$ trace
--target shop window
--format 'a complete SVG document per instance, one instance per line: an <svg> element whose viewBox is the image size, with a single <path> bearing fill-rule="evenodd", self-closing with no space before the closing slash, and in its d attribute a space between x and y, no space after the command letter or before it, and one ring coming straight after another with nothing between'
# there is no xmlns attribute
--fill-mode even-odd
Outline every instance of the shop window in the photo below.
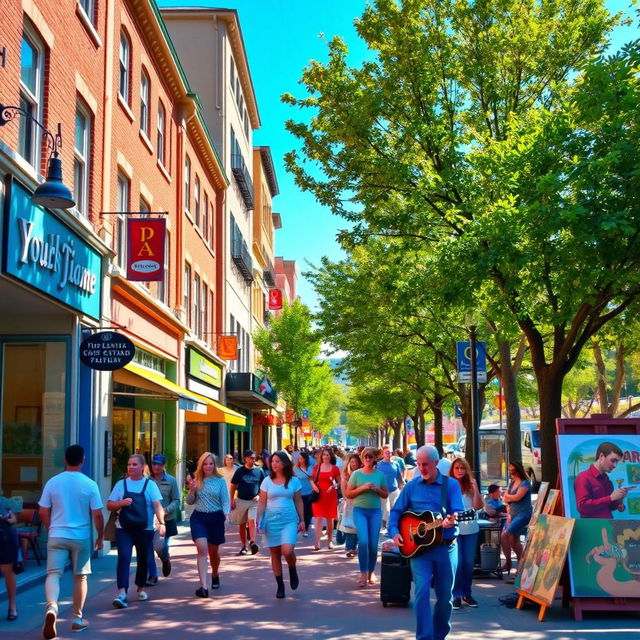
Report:
<svg viewBox="0 0 640 640"><path fill-rule="evenodd" d="M133 362L152 370L165 375L165 361L164 359L149 352L143 350L136 347L134 355Z"/></svg>
<svg viewBox="0 0 640 640"><path fill-rule="evenodd" d="M2 350L3 389L2 398L2 490L5 497L21 496L26 503L37 503L45 482L62 469L66 439L67 421L66 399L68 395L67 382L67 367L68 345L66 341L49 342L4 343Z"/></svg>

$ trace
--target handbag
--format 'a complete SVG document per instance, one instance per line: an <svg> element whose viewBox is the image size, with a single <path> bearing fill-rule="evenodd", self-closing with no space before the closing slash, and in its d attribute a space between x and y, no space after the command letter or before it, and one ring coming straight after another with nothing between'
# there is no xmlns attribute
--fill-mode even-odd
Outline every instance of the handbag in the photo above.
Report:
<svg viewBox="0 0 640 640"><path fill-rule="evenodd" d="M318 501L320 497L320 491L317 485L317 483L320 471L320 464L318 464L318 469L316 473L316 478L313 482L312 487L313 491L310 497L310 503L314 503Z"/></svg>
<svg viewBox="0 0 640 640"><path fill-rule="evenodd" d="M177 524L175 518L165 520L165 537L171 537L177 535L178 531L177 528Z"/></svg>
<svg viewBox="0 0 640 640"><path fill-rule="evenodd" d="M103 539L110 542L114 542L116 539L116 523L118 512L116 511L112 511L106 524L104 528L103 535Z"/></svg>

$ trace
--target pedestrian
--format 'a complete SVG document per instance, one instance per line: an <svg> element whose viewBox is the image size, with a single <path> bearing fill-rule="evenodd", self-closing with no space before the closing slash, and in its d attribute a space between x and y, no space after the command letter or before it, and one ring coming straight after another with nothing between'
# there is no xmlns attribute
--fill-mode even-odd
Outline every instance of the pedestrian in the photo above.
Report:
<svg viewBox="0 0 640 640"><path fill-rule="evenodd" d="M333 549L333 522L337 517L338 495L337 489L340 479L340 475L335 462L335 458L331 449L327 447L321 451L318 465L314 469L313 480L319 490L319 497L312 505L312 509L314 518L315 550L319 550L323 527L321 521L325 519L329 549Z"/></svg>
<svg viewBox="0 0 640 640"><path fill-rule="evenodd" d="M181 501L181 495L179 491L176 478L165 472L166 458L163 454L155 454L152 459L150 478L156 483L162 496L161 504L164 510L165 536L160 536L158 529L154 531L153 543L149 551L147 587L158 583L158 574L154 554L154 550L162 564L162 572L164 577L168 577L171 572L171 566L169 546L170 538L177 535L177 517L180 513Z"/></svg>
<svg viewBox="0 0 640 640"><path fill-rule="evenodd" d="M382 511L382 525L386 528L389 513L395 502L404 483L400 466L395 462L391 458L392 453L389 445L383 445L382 458L376 465L377 470L382 472L385 476L388 493L387 498L381 501Z"/></svg>
<svg viewBox="0 0 640 640"><path fill-rule="evenodd" d="M41 521L48 530L47 551L47 574L45 582L46 605L43 629L43 638L50 639L56 637L60 580L70 558L74 580L71 630L78 633L90 625L83 617L83 609L87 594L87 575L91 573L91 555L93 550L103 549L104 521L102 511L103 505L97 484L81 472L85 458L83 446L75 444L67 448L64 456L65 470L49 479L45 485L39 503L39 513ZM92 521L97 531L97 539L92 546Z"/></svg>
<svg viewBox="0 0 640 640"><path fill-rule="evenodd" d="M225 519L230 510L230 499L226 484L216 467L215 459L212 453L206 452L200 456L186 499L187 504L195 505L190 518L191 535L197 550L197 566L200 582L200 586L195 593L199 598L208 598L207 575L207 556L212 570L211 589L220 589L219 570L220 561L219 546L225 542Z"/></svg>
<svg viewBox="0 0 640 640"><path fill-rule="evenodd" d="M458 562L454 581L452 609L459 609L463 603L474 608L479 605L472 595L472 579L478 541L479 525L475 517L473 520L458 523L459 533L457 541L458 551ZM472 509L476 510L483 508L483 500L476 481L473 477L469 463L463 458L458 458L452 463L449 475L459 482L464 510Z"/></svg>
<svg viewBox="0 0 640 640"><path fill-rule="evenodd" d="M164 510L161 503L162 496L156 483L143 476L145 457L140 454L134 454L129 457L127 465L127 476L115 483L107 502L107 510L119 512L116 524L116 537L118 557L117 564L117 583L118 593L112 602L114 608L128 608L127 592L129 584L130 565L134 546L136 550L136 570L135 579L138 600L143 601L149 600L145 588L148 570L149 547L153 545L154 527L154 512L158 522L159 534L165 536Z"/></svg>
<svg viewBox="0 0 640 640"><path fill-rule="evenodd" d="M270 466L269 468L270 463L269 461L270 457L269 452L265 449L263 449L260 454L260 459L262 468L265 474L268 474L270 470Z"/></svg>
<svg viewBox="0 0 640 640"><path fill-rule="evenodd" d="M233 456L228 453L224 455L222 468L217 469L224 479L228 490L229 490L232 478L239 466L234 463Z"/></svg>
<svg viewBox="0 0 640 640"><path fill-rule="evenodd" d="M510 478L510 482L504 494L503 499L508 506L508 518L501 536L502 548L505 558L505 563L502 568L506 572L510 572L512 564L511 551L515 553L517 561L521 558L523 549L520 538L526 531L533 512L531 497L531 486L523 466L519 461L509 462L508 470Z"/></svg>
<svg viewBox="0 0 640 640"><path fill-rule="evenodd" d="M14 563L17 562L19 549L18 538L13 526L17 521L16 517L12 510L10 501L6 498L2 497L0 500L0 570L5 580L6 587L8 598L8 604L7 621L15 621L18 616L16 597L17 590L16 585L16 577L14 571Z"/></svg>
<svg viewBox="0 0 640 640"><path fill-rule="evenodd" d="M417 464L421 474L419 478L415 478L406 484L392 510L389 519L389 534L397 546L402 547L404 541L398 529L399 518L408 510L419 514L427 510L442 515L443 539L441 544L427 547L422 554L413 556L410 560L415 589L415 600L414 609L417 620L416 640L443 640L451 629L452 591L458 558L456 538L458 532L455 519L455 513L463 510L462 496L459 483L439 472L437 468L439 457L438 450L434 447L427 445L417 449ZM433 580L436 602L432 616L430 600L430 590Z"/></svg>
<svg viewBox="0 0 640 640"><path fill-rule="evenodd" d="M347 487L346 497L353 500L353 516L358 539L358 555L360 574L358 586L362 587L377 582L374 572L377 561L379 535L382 521L381 500L387 497L386 479L383 473L375 468L376 450L371 447L366 447L361 454L362 467L352 472Z"/></svg>
<svg viewBox="0 0 640 640"><path fill-rule="evenodd" d="M309 533L309 527L313 516L312 505L312 497L314 493L315 484L311 478L312 469L309 466L309 454L305 451L301 451L294 466L294 475L300 481L301 487L301 495L303 503L304 521L305 529L302 537L308 537Z"/></svg>
<svg viewBox="0 0 640 640"><path fill-rule="evenodd" d="M362 463L359 455L353 453L348 455L341 474L342 506L338 527L344 534L345 540L345 550L347 558L354 558L357 554L357 545L358 541L357 534L353 517L353 500L347 497L347 489L350 477L354 471L362 467Z"/></svg>
<svg viewBox="0 0 640 640"><path fill-rule="evenodd" d="M264 543L269 549L271 557L271 565L277 584L276 598L285 598L285 591L282 573L282 555L288 565L291 589L296 590L299 584L296 566L295 546L298 532L304 532L304 519L300 480L294 476L292 462L285 452L275 452L270 459L270 474L261 482L257 515L261 531L264 535Z"/></svg>
<svg viewBox="0 0 640 640"><path fill-rule="evenodd" d="M400 468L403 482L407 482L406 471L407 467L403 457L402 450L398 448L399 449L395 449L391 458L392 462L395 462Z"/></svg>
<svg viewBox="0 0 640 640"><path fill-rule="evenodd" d="M239 533L242 546L237 555L246 555L250 551L253 556L258 552L259 548L255 541L257 508L260 486L265 476L264 471L255 465L256 456L253 450L247 449L244 453L244 465L237 469L231 481L229 492L231 508L230 521L239 525ZM249 538L247 542L247 524L249 531Z"/></svg>

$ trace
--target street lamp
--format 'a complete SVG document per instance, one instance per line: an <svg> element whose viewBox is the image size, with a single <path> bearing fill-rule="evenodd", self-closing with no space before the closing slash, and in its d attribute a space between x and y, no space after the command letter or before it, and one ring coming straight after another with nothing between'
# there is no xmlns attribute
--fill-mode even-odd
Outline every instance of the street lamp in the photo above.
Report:
<svg viewBox="0 0 640 640"><path fill-rule="evenodd" d="M44 133L47 139L48 148L52 150L49 158L45 182L39 185L31 197L32 203L46 207L66 209L76 206L70 190L62 181L62 165L59 156L59 150L62 144L61 131L61 126L58 122L58 128L55 136L25 109L17 106L7 106L0 103L0 127L11 121L19 114L26 117L37 125Z"/></svg>

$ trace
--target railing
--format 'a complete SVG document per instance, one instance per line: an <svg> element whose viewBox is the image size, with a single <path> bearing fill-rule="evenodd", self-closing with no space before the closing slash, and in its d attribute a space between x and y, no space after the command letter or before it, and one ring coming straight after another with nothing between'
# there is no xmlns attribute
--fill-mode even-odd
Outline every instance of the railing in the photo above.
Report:
<svg viewBox="0 0 640 640"><path fill-rule="evenodd" d="M244 158L236 141L231 153L231 165L232 171L242 195L245 204L248 209L254 209L254 191L251 177L246 165Z"/></svg>
<svg viewBox="0 0 640 640"><path fill-rule="evenodd" d="M253 282L253 262L246 243L235 223L231 230L231 256L233 261L240 271L245 281L249 283Z"/></svg>

